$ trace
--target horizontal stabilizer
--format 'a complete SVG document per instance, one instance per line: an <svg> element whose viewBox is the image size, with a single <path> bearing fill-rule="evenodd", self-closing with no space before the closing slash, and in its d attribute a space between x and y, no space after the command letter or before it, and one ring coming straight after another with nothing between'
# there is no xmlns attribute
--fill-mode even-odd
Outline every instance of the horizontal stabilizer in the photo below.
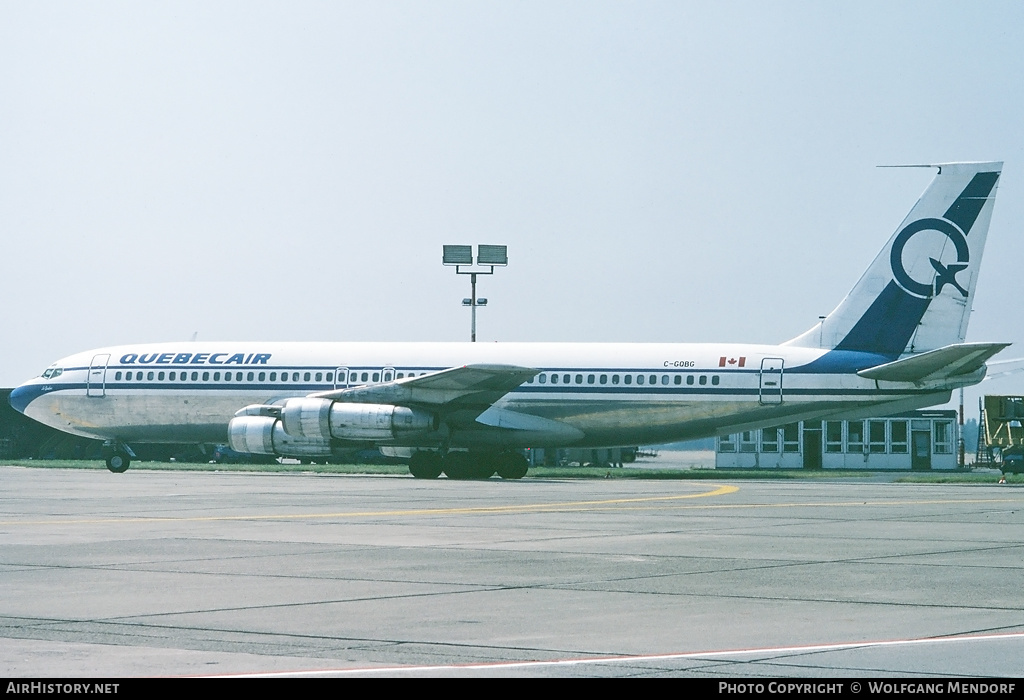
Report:
<svg viewBox="0 0 1024 700"><path fill-rule="evenodd" d="M311 396L345 402L438 406L451 404L460 407L487 407L537 374L539 370L510 365L490 365L478 364L452 368L418 377L410 377L384 383L340 389L312 394Z"/></svg>
<svg viewBox="0 0 1024 700"><path fill-rule="evenodd" d="M859 371L859 376L875 380L922 383L928 381L970 374L983 367L986 361L1011 343L962 343L948 346Z"/></svg>

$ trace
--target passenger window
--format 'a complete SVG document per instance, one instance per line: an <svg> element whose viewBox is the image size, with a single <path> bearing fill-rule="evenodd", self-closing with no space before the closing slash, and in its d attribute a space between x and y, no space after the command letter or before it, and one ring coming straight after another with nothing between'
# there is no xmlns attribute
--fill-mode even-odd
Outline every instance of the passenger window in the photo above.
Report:
<svg viewBox="0 0 1024 700"><path fill-rule="evenodd" d="M682 381L682 379L681 375L675 375L673 379L673 383L676 385L681 385Z"/></svg>
<svg viewBox="0 0 1024 700"><path fill-rule="evenodd" d="M202 379L203 377L203 381L208 381L209 379L209 372L203 372Z"/></svg>
<svg viewBox="0 0 1024 700"><path fill-rule="evenodd" d="M601 375L600 376L599 383L603 385L607 384L608 376L604 374L603 374Z"/></svg>
<svg viewBox="0 0 1024 700"><path fill-rule="evenodd" d="M611 383L614 385L618 385L619 383L619 375L615 374L613 374L611 379Z"/></svg>
<svg viewBox="0 0 1024 700"><path fill-rule="evenodd" d="M361 381L363 382L367 382L368 380L369 375L367 372L363 372L361 376Z"/></svg>
<svg viewBox="0 0 1024 700"><path fill-rule="evenodd" d="M583 382L583 375L581 374L577 374L575 380L576 384L582 384Z"/></svg>
<svg viewBox="0 0 1024 700"><path fill-rule="evenodd" d="M253 381L255 376L253 372L248 372L247 377L247 381L251 382Z"/></svg>
<svg viewBox="0 0 1024 700"><path fill-rule="evenodd" d="M643 385L645 381L645 377L642 375L638 375L637 378L637 384L639 385Z"/></svg>
<svg viewBox="0 0 1024 700"><path fill-rule="evenodd" d="M215 372L213 376L214 381L219 381L220 379L220 372Z"/></svg>
<svg viewBox="0 0 1024 700"><path fill-rule="evenodd" d="M687 386L688 385L693 385L694 383L694 376L692 375L688 375L686 379Z"/></svg>
<svg viewBox="0 0 1024 700"><path fill-rule="evenodd" d="M662 375L661 378L661 384L664 385L668 385L669 381L669 379L668 375Z"/></svg>
<svg viewBox="0 0 1024 700"><path fill-rule="evenodd" d="M563 379L563 383L568 384L570 383L571 379L571 375L569 374L564 374L562 378Z"/></svg>
<svg viewBox="0 0 1024 700"><path fill-rule="evenodd" d="M329 382L333 382L333 372L328 372L325 377L325 381Z"/></svg>
<svg viewBox="0 0 1024 700"><path fill-rule="evenodd" d="M115 373L115 380L121 380L122 376L122 373L119 371Z"/></svg>
<svg viewBox="0 0 1024 700"><path fill-rule="evenodd" d="M539 383L541 384L545 384L546 382L546 375L542 373L542 374L539 375Z"/></svg>
<svg viewBox="0 0 1024 700"><path fill-rule="evenodd" d="M372 376L372 382L379 382L380 380L380 373L378 372L374 372Z"/></svg>
<svg viewBox="0 0 1024 700"><path fill-rule="evenodd" d="M707 383L707 376L703 375L702 374L699 378L699 384L702 385L706 385Z"/></svg>
<svg viewBox="0 0 1024 700"><path fill-rule="evenodd" d="M632 383L632 375L626 374L628 375L624 375L624 384L629 385Z"/></svg>
<svg viewBox="0 0 1024 700"><path fill-rule="evenodd" d="M149 371L147 375L147 380L152 381L154 378L154 372L150 371Z"/></svg>
<svg viewBox="0 0 1024 700"><path fill-rule="evenodd" d="M318 371L315 375L315 381L318 382L322 381L322 373Z"/></svg>
<svg viewBox="0 0 1024 700"><path fill-rule="evenodd" d="M293 372L292 375L292 381L294 382L298 382L300 376L299 372Z"/></svg>
<svg viewBox="0 0 1024 700"><path fill-rule="evenodd" d="M193 382L198 380L198 372L192 372L191 378Z"/></svg>
<svg viewBox="0 0 1024 700"><path fill-rule="evenodd" d="M266 372L260 372L258 376L258 381L262 382L265 381L266 376Z"/></svg>
<svg viewBox="0 0 1024 700"><path fill-rule="evenodd" d="M552 384L557 384L559 380L559 375L553 373L551 379Z"/></svg>
<svg viewBox="0 0 1024 700"><path fill-rule="evenodd" d="M718 385L720 380L719 376L717 375L713 375L711 381L712 385Z"/></svg>
<svg viewBox="0 0 1024 700"><path fill-rule="evenodd" d="M649 380L651 382L649 383L653 385L657 383L657 379L656 375L651 374Z"/></svg>

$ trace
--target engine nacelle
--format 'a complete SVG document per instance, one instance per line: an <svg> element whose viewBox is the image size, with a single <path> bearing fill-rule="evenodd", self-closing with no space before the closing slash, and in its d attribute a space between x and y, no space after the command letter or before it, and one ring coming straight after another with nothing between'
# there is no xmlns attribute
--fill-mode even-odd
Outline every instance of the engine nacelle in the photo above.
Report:
<svg viewBox="0 0 1024 700"><path fill-rule="evenodd" d="M300 438L326 440L333 438L358 441L387 441L436 429L435 417L430 413L420 409L384 404L346 403L317 398L297 398L286 401L280 415L284 431L293 437Z"/></svg>
<svg viewBox="0 0 1024 700"><path fill-rule="evenodd" d="M231 449L241 453L285 456L292 457L324 457L331 456L332 452L329 442L325 440L292 436L284 431L281 421L275 417L264 415L243 415L237 416L230 421L228 427L228 442Z"/></svg>

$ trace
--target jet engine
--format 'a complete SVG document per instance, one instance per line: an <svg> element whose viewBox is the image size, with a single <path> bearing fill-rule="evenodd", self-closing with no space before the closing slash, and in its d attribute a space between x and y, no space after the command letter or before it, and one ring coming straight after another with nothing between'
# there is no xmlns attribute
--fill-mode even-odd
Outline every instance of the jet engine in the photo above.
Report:
<svg viewBox="0 0 1024 700"><path fill-rule="evenodd" d="M362 441L388 441L436 429L435 415L420 409L384 404L346 403L317 398L295 398L285 402L281 415L284 431L291 436L312 439L328 440L332 438Z"/></svg>
<svg viewBox="0 0 1024 700"><path fill-rule="evenodd" d="M385 442L416 434L429 432L437 428L437 419L433 414L419 409L383 404L342 403L320 398L297 398L288 400L282 405L252 405L238 411L228 425L229 446L235 451L254 454L279 455L297 457L328 456L332 454L331 438L364 442Z"/></svg>

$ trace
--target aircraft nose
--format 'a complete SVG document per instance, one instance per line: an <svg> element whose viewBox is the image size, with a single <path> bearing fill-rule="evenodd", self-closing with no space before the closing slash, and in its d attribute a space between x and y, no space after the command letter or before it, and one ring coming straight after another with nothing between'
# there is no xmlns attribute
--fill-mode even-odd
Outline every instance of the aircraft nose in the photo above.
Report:
<svg viewBox="0 0 1024 700"><path fill-rule="evenodd" d="M9 402L12 407L19 412L24 414L27 407L39 394L35 387L23 384L12 390L9 398Z"/></svg>

